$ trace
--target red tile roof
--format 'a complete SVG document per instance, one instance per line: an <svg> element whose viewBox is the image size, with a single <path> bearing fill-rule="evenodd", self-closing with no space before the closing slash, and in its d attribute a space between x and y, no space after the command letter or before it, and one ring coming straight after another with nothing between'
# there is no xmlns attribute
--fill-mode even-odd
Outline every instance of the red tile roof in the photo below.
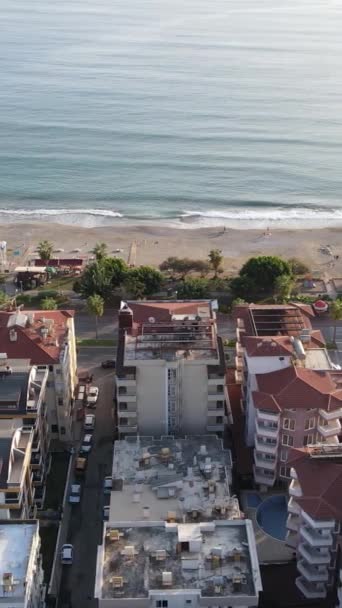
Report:
<svg viewBox="0 0 342 608"><path fill-rule="evenodd" d="M210 316L210 301L174 302L164 301L166 302L146 301L139 302L133 301L128 301L127 303L128 307L132 310L134 322L139 323L147 323L152 316L157 322L166 322L171 320L173 315L178 314L192 314L197 315L200 308L208 308L208 312Z"/></svg>
<svg viewBox="0 0 342 608"><path fill-rule="evenodd" d="M264 311L267 315L267 312L279 312L286 320L287 314L293 314L292 311L296 310L300 316L304 327L311 330L311 318L315 316L311 305L309 305L298 303L283 304L285 305L277 304L272 305L266 304L265 305L259 304L243 304L235 307L233 313L233 318L237 320L239 318L243 320L247 337L248 336L255 336L255 331L252 316L252 311ZM288 335L297 335L300 331L290 331Z"/></svg>
<svg viewBox="0 0 342 608"><path fill-rule="evenodd" d="M61 349L68 330L67 325L67 321L74 316L74 311L67 310L45 311L33 311L20 311L20 316L33 315L33 322L28 321L25 324L13 322L15 317L16 313L0 312L0 350L7 354L8 358L15 359L25 358L30 359L32 364L53 364L58 362ZM40 330L44 327L43 319L53 320L53 328L51 334L44 339ZM16 331L16 340L10 340L10 328ZM9 322L13 324L9 328L8 324Z"/></svg>
<svg viewBox="0 0 342 608"><path fill-rule="evenodd" d="M290 336L273 336L269 337L247 336L241 335L241 344L246 350L247 355L251 357L266 356L289 356L296 352ZM324 338L320 330L313 330L310 335L311 339L309 343L303 344L305 348L325 347L325 343Z"/></svg>
<svg viewBox="0 0 342 608"><path fill-rule="evenodd" d="M259 391L253 391L254 404L258 408L263 409L266 403L265 409L271 409L276 412L284 409L297 408L321 408L327 410L332 410L342 406L342 371L336 371L332 372L328 371L315 370L294 366L290 366L283 369L264 374L257 374L256 378ZM265 396L272 397L272 403L269 398L267 402Z"/></svg>
<svg viewBox="0 0 342 608"><path fill-rule="evenodd" d="M289 453L288 463L295 469L302 492L304 496L296 498L296 502L314 519L326 519L331 518L342 522L342 463L335 463L328 459L314 459L310 458L311 448L293 449Z"/></svg>

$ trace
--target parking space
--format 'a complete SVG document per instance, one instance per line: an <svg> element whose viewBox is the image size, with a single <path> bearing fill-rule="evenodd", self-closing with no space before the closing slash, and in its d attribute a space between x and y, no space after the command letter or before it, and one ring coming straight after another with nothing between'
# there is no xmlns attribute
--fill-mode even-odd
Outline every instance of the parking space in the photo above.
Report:
<svg viewBox="0 0 342 608"><path fill-rule="evenodd" d="M73 564L63 566L63 571L58 604L58 608L91 608L97 603L93 600L97 547L101 541L103 525L103 506L108 503L108 497L104 496L103 487L105 477L111 474L114 433L113 410L114 374L112 370L104 370L98 367L101 360L109 356L97 353L93 353L91 357L80 357L82 364L85 359L90 365L85 366L93 375L93 384L99 388L99 397L95 409L85 410L95 415L95 427L93 431L86 431L93 436L91 449L88 454L82 454L87 460L87 465L85 473L72 481L81 484L81 501L70 506L70 517L66 542L73 545ZM78 447L82 444L85 433L82 422L78 422Z"/></svg>

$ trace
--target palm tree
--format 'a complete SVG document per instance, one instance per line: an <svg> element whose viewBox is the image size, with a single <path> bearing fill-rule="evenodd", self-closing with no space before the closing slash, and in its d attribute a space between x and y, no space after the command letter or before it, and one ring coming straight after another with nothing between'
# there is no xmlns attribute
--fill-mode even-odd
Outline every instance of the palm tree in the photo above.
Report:
<svg viewBox="0 0 342 608"><path fill-rule="evenodd" d="M47 240L44 240L39 242L37 249L40 259L46 263L51 259L53 251L53 244Z"/></svg>
<svg viewBox="0 0 342 608"><path fill-rule="evenodd" d="M342 300L340 299L336 299L331 303L330 308L331 316L334 321L334 323L333 342L336 343L337 322L342 319Z"/></svg>
<svg viewBox="0 0 342 608"><path fill-rule="evenodd" d="M106 243L102 242L100 243L96 243L92 251L93 255L94 254L97 261L101 261L105 259L107 256L108 251L108 247Z"/></svg>
<svg viewBox="0 0 342 608"><path fill-rule="evenodd" d="M95 294L88 297L87 302L87 308L89 313L95 316L95 326L96 330L95 335L98 340L98 318L103 316L104 310L104 300L99 294Z"/></svg>
<svg viewBox="0 0 342 608"><path fill-rule="evenodd" d="M220 269L223 259L222 251L218 249L214 249L209 252L208 259L209 257L209 263L214 272L214 278L217 278L217 275Z"/></svg>

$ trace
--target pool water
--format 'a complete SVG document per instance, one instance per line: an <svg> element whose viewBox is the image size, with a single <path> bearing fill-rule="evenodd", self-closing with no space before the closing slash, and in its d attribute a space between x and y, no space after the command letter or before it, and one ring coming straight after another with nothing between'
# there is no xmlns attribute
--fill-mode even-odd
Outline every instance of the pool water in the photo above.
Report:
<svg viewBox="0 0 342 608"><path fill-rule="evenodd" d="M248 493L246 496L247 503L247 507L256 509L262 503L262 499L259 494L255 493Z"/></svg>
<svg viewBox="0 0 342 608"><path fill-rule="evenodd" d="M285 495L276 495L265 499L258 507L256 517L258 525L268 534L278 540L285 541L286 531L286 522L288 513L287 510L287 501Z"/></svg>

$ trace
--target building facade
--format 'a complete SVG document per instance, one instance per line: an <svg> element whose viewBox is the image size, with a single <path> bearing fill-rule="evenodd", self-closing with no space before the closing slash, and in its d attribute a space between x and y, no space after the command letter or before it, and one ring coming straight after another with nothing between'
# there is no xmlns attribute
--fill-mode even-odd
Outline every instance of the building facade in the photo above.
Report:
<svg viewBox="0 0 342 608"><path fill-rule="evenodd" d="M118 429L121 436L141 434L148 435L222 433L230 416L229 400L225 385L225 361L222 340L217 336L216 317L213 303L209 301L183 302L150 301L146 302L122 302L119 314L119 339L117 355L117 407Z"/></svg>
<svg viewBox="0 0 342 608"><path fill-rule="evenodd" d="M289 495L286 543L296 551L298 576L296 580L296 585L306 599L325 598L329 590L336 585L338 550L339 540L341 533L342 511L341 489L342 479L342 446L322 444L302 449L292 450L289 459L291 482L289 486Z"/></svg>
<svg viewBox="0 0 342 608"><path fill-rule="evenodd" d="M7 359L24 359L29 360L31 365L37 366L38 370L48 370L47 387L45 399L47 410L47 421L51 438L66 442L72 441L72 418L75 388L77 384L77 361L73 311L61 310L59 311L32 311L0 312L0 334L1 352L6 353Z"/></svg>

